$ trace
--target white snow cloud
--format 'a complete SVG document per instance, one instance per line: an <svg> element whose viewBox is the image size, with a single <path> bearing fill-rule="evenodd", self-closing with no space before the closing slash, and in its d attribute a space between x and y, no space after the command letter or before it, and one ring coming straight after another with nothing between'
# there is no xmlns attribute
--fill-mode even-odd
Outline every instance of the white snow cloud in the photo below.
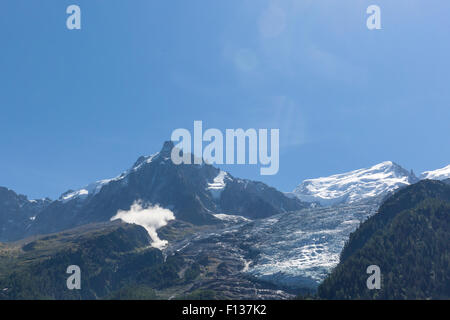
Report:
<svg viewBox="0 0 450 320"><path fill-rule="evenodd" d="M127 223L140 225L146 229L153 242L152 241L152 246L159 249L163 248L169 243L165 240L161 240L158 236L156 230L166 225L170 221L176 218L171 210L162 208L158 205L146 207L143 206L141 201L135 201L128 211L119 210L116 215L111 218L111 221L119 219Z"/></svg>

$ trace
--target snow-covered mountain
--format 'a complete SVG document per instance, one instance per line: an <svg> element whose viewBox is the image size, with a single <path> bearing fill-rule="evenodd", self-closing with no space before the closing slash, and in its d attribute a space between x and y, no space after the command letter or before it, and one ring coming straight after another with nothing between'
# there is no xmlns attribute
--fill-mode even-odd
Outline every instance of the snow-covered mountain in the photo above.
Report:
<svg viewBox="0 0 450 320"><path fill-rule="evenodd" d="M446 166L446 167L432 171L426 171L421 174L420 178L423 179L438 180L442 180L449 179L450 177L450 165Z"/></svg>
<svg viewBox="0 0 450 320"><path fill-rule="evenodd" d="M373 166L369 168L361 169L345 173L333 175L332 176L305 180L291 193L303 201L318 202L324 205L332 205L340 203L352 203L377 197L382 196L400 187L414 183L419 180L415 175L394 162L386 161Z"/></svg>
<svg viewBox="0 0 450 320"><path fill-rule="evenodd" d="M32 224L26 231L26 236L56 232L90 223L108 221L120 210L124 211L129 210L133 203L140 202L146 205L157 205L172 211L176 219L198 225L212 224L219 223L223 214L240 216L252 219L266 217L284 212L298 210L309 206L296 198L292 200L283 193L260 182L236 178L230 174L205 163L201 165L174 164L170 156L174 145L171 141L165 143L160 152L153 155L140 157L132 167L118 176L112 179L101 180L75 191L69 190L38 214Z"/></svg>

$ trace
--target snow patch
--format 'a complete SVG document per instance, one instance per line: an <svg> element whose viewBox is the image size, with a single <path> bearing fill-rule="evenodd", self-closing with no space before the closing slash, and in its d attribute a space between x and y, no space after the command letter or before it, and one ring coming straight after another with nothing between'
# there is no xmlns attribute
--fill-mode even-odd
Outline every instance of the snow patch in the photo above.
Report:
<svg viewBox="0 0 450 320"><path fill-rule="evenodd" d="M208 187L207 188L211 193L214 199L220 199L221 194L224 189L225 189L226 185L225 179L228 178L228 174L224 171L220 171L218 175L214 178L212 183L208 183Z"/></svg>
<svg viewBox="0 0 450 320"><path fill-rule="evenodd" d="M421 174L421 179L440 180L444 180L450 178L450 165L446 166L446 167L432 171L426 171Z"/></svg>
<svg viewBox="0 0 450 320"><path fill-rule="evenodd" d="M226 221L238 223L241 222L246 222L251 221L251 220L242 216L237 215L219 214L213 214L213 216L221 220Z"/></svg>

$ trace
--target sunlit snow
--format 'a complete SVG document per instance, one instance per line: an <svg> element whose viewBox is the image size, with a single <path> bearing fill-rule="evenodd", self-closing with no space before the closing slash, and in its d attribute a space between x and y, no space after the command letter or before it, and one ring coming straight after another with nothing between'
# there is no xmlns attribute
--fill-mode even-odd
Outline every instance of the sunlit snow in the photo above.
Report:
<svg viewBox="0 0 450 320"><path fill-rule="evenodd" d="M421 174L421 179L440 180L449 179L450 177L450 165L446 166L446 167L432 171L426 171Z"/></svg>
<svg viewBox="0 0 450 320"><path fill-rule="evenodd" d="M390 161L386 161L369 168L357 170L341 174L332 175L332 176L306 180L295 189L293 193L301 200L310 202L317 201L324 205L330 205L338 203L351 203L365 199L372 198L394 190L402 186L408 185L418 180L415 176L398 165Z"/></svg>

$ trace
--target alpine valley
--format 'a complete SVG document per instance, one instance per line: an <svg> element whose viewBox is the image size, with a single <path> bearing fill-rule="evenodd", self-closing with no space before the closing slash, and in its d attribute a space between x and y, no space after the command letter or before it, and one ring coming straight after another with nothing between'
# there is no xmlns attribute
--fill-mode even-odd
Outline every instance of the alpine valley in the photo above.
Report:
<svg viewBox="0 0 450 320"><path fill-rule="evenodd" d="M131 168L114 178L94 182L78 190L68 190L56 200L45 199L31 200L6 188L0 187L0 299L287 299L317 293L319 298L448 298L450 294L449 246L450 166L416 175L393 162L387 161L364 169L303 181L291 192L281 192L263 183L238 178L208 164L173 164L170 157L174 144L166 141L160 152L153 155L140 157ZM367 276L363 267L368 263L390 266L383 283L388 287L378 295L368 294L357 281ZM78 265L83 273L81 290L68 290L66 284L68 265ZM416 236L412 239L401 226L410 226ZM422 257L409 257L414 252L420 252ZM395 250L395 260L389 250Z"/></svg>

